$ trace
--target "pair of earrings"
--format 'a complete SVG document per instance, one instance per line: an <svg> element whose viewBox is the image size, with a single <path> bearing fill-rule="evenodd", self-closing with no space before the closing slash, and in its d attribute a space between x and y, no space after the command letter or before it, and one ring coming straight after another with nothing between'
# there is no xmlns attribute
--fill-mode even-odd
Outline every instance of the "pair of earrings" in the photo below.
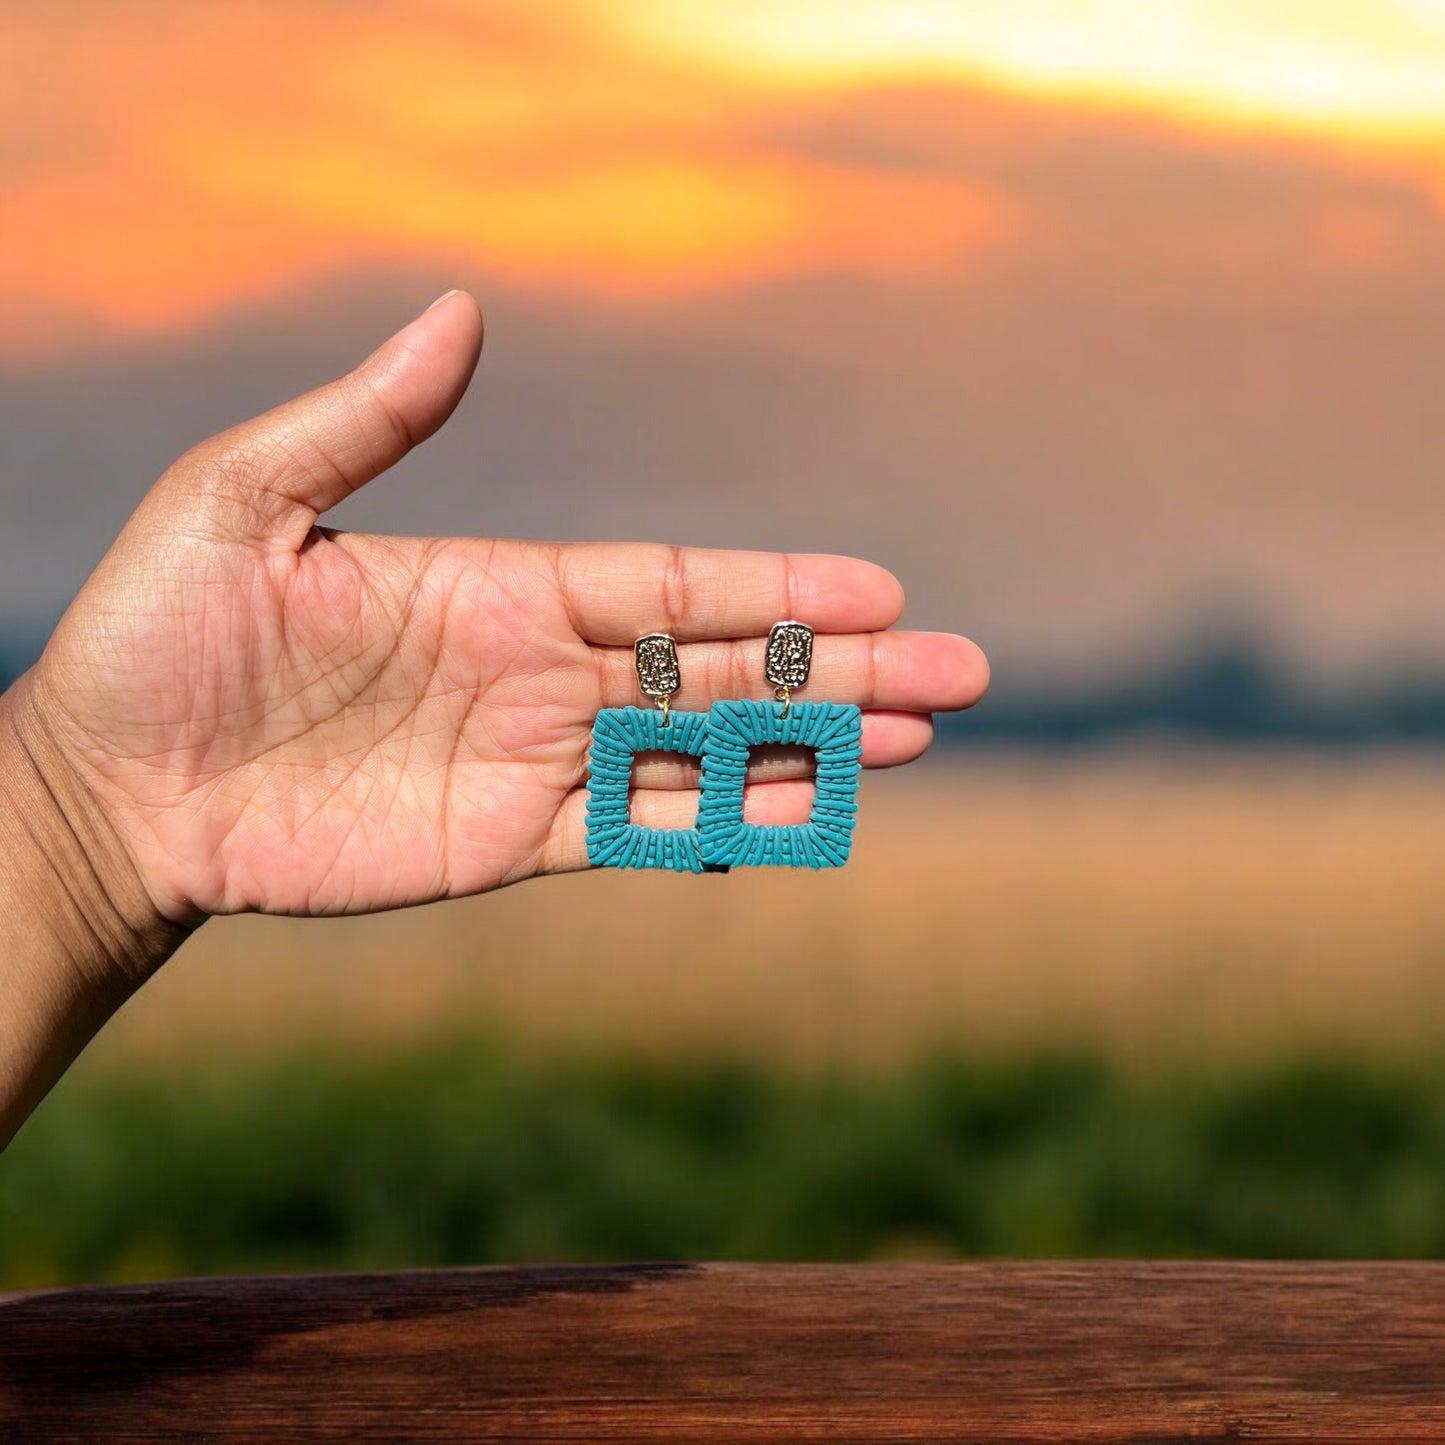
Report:
<svg viewBox="0 0 1445 1445"><path fill-rule="evenodd" d="M806 684L811 664L814 631L804 623L786 620L770 629L764 675L775 690L773 702L746 699L717 702L709 712L672 712L671 701L681 684L675 641L668 634L652 633L635 642L635 663L640 691L657 705L606 709L598 713L592 734L587 832L588 861L597 866L669 869L682 872L724 871L741 866L836 867L845 864L851 845L861 761L861 714L858 706L821 702L793 703L791 693ZM772 744L812 748L816 756L815 801L807 824L759 825L744 821L743 794L749 750ZM701 799L696 825L689 829L656 829L631 822L629 792L634 756L647 750L672 752L701 758Z"/></svg>

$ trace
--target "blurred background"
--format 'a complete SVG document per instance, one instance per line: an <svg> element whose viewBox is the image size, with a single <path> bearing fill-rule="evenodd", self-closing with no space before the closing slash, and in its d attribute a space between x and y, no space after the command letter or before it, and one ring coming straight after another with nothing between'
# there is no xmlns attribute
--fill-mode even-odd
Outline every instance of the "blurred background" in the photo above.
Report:
<svg viewBox="0 0 1445 1445"><path fill-rule="evenodd" d="M443 289L469 286L488 314L487 354L450 427L335 516L352 530L624 538L862 553L895 569L909 588L909 624L967 631L991 654L995 688L915 769L866 780L855 862L836 876L574 877L377 920L213 922L122 1012L0 1162L0 1285L255 1269L632 1257L856 1258L998 1254L1445 1254L1445 566L1445 4L1438 0L1012 0L1006 4L437 0L0 0L0 678L17 675L149 482L190 443L344 370ZM669 949L644 946L638 908L660 913Z"/></svg>

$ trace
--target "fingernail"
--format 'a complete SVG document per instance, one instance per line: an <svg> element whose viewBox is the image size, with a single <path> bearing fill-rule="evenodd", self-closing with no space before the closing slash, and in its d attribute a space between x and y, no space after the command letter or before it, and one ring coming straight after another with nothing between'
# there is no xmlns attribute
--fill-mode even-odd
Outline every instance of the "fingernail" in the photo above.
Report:
<svg viewBox="0 0 1445 1445"><path fill-rule="evenodd" d="M448 300L450 297L460 294L459 288L452 288L436 298L426 309L428 311Z"/></svg>

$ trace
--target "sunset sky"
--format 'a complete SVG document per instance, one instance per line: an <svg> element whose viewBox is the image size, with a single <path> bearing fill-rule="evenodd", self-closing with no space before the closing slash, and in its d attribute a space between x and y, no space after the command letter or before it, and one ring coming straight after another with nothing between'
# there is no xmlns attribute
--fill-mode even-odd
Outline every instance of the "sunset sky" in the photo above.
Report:
<svg viewBox="0 0 1445 1445"><path fill-rule="evenodd" d="M248 397L271 401L257 326L300 363L345 364L313 336L340 307L384 329L420 284L471 283L514 342L512 370L495 327L488 362L535 423L564 397L600 396L633 379L606 423L582 406L570 452L505 418L485 442L498 465L550 471L569 506L502 505L505 525L558 533L558 522L735 541L734 514L670 490L663 472L718 433L746 491L782 474L840 496L821 523L799 502L781 525L831 546L876 541L919 570L924 611L937 622L968 606L1041 667L1187 625L1196 606L1257 613L1315 655L1420 650L1439 622L1438 333L1445 276L1445 0L1009 0L1008 4L574 0L546 5L465 0L0 0L0 365L13 381L5 444L13 507L0 547L0 605L53 612L122 508L108 498L73 523L47 512L65 475L117 459L141 472ZM976 549L967 583L927 546L925 521L963 529ZM865 504L870 477L886 476L920 510L880 526ZM448 451L425 524L457 527L449 505L470 474ZM91 432L50 435L79 379L94 388ZM639 402L652 387L695 387L658 423ZM171 383L228 356L215 397ZM148 421L115 387L151 366ZM772 413L756 366L794 388L791 413ZM569 328L618 354L590 365L563 340ZM367 521L402 527L414 518L379 502ZM107 432L110 406L127 417L129 444ZM1043 626L1048 607L1071 611L1057 634ZM1111 535L1130 539L1127 565L1108 553ZM713 392L747 420L725 427ZM575 503L603 484L609 506Z"/></svg>
<svg viewBox="0 0 1445 1445"><path fill-rule="evenodd" d="M177 327L364 260L459 260L527 285L629 292L704 287L770 275L840 268L900 276L960 267L1042 219L999 177L810 152L788 138L838 98L875 88L977 86L1037 101L1159 115L1207 135L1247 131L1325 144L1445 202L1445 2L1426 0L1020 0L993 5L806 0L520 3L450 0L356 4L329 0L60 0L44 5L9 4L0 43L5 221L0 246L7 305L6 349L81 345L96 324L122 332ZM1389 247L1372 216L1342 212L1317 218L1346 265Z"/></svg>

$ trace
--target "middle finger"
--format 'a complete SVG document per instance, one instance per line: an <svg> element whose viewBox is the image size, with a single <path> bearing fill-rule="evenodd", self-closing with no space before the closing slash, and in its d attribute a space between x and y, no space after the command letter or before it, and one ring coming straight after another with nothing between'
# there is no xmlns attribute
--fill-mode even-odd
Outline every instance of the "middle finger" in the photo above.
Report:
<svg viewBox="0 0 1445 1445"><path fill-rule="evenodd" d="M821 700L923 714L971 707L982 695L988 680L987 664L977 646L961 636L931 632L889 631L815 636L811 670L806 687L794 693L794 702ZM671 703L680 710L706 710L716 700L747 697L768 698L773 691L764 678L765 638L678 644L680 686ZM645 703L639 692L631 648L599 648L603 706L618 707Z"/></svg>

